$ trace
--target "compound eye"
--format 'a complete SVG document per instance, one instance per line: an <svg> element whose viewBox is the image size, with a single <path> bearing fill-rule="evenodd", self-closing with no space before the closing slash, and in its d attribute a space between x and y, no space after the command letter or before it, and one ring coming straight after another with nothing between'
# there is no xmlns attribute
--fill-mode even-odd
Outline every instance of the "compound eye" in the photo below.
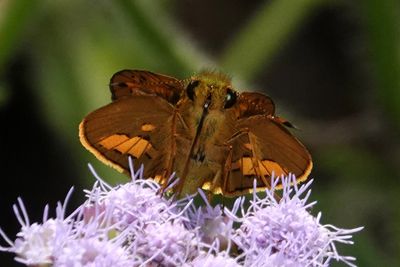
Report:
<svg viewBox="0 0 400 267"><path fill-rule="evenodd" d="M186 89L186 92L190 100L194 101L195 94L195 90L197 86L198 86L200 82L197 80L193 80L195 81L191 81L188 85Z"/></svg>
<svg viewBox="0 0 400 267"><path fill-rule="evenodd" d="M225 101L224 108L227 109L231 107L236 103L237 97L237 93L233 90L229 88L227 89L227 93L225 97Z"/></svg>

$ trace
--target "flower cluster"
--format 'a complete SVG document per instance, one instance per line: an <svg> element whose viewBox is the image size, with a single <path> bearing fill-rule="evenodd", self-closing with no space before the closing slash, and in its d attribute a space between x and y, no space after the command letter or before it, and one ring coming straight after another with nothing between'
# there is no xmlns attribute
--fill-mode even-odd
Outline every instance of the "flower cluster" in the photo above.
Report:
<svg viewBox="0 0 400 267"><path fill-rule="evenodd" d="M330 225L320 225L321 213L314 217L308 211L316 202L306 204L311 192L309 188L313 180L298 188L295 177L291 175L273 181L272 190L266 190L266 196L262 198L255 194L247 210L242 209L242 215L236 219L241 224L232 238L243 253L244 260L258 266L329 266L331 259L344 262L351 266L356 266L350 262L355 260L355 257L342 256L337 253L335 242L352 244L351 234L361 230L362 227L351 229L340 229ZM278 182L283 184L282 197L277 198L274 194Z"/></svg>
<svg viewBox="0 0 400 267"><path fill-rule="evenodd" d="M193 196L178 201L160 195L160 186L151 180L143 180L143 167L135 172L132 168L132 181L126 184L113 187L105 182L92 170L97 180L92 189L86 191L87 200L69 216L65 215L66 204L72 193L72 189L63 204L58 204L55 218L48 218L48 205L45 209L42 223L30 223L27 213L21 198L13 208L22 229L14 242L0 229L0 234L7 246L0 246L0 251L10 252L16 255L15 260L29 266L88 266L92 267L111 266L232 266L278 266L282 267L297 266L328 266L332 260L341 261L352 267L355 258L339 255L335 246L336 242L351 244L352 233L360 231L362 227L348 230L320 224L321 214L313 217L308 211L316 202L308 204L310 182L298 187L293 176L283 177L276 179L262 197L255 193L249 203L243 197L237 199L231 209L219 205L211 206L203 192L198 191L205 204L199 207L193 204ZM278 182L284 186L278 198L276 188Z"/></svg>

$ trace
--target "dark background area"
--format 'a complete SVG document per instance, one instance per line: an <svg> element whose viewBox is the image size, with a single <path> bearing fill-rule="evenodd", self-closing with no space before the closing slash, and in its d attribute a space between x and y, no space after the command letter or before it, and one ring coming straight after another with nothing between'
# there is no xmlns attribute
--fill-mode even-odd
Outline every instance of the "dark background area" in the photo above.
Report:
<svg viewBox="0 0 400 267"><path fill-rule="evenodd" d="M195 0L187 1L104 1L8 1L0 2L0 145L1 149L0 172L2 183L0 190L0 226L13 240L20 227L12 211L12 205L20 195L26 206L32 222L41 220L43 209L48 202L54 210L57 201L62 201L71 186L77 188L68 207L71 212L83 199L82 189L90 187L94 180L87 167L87 163L92 163L102 178L112 183L126 179L100 163L79 144L78 127L80 120L89 112L109 102L108 81L112 74L121 69L144 69L184 79L203 68L217 68L231 75L237 88L248 91L255 90L264 92L273 98L277 106L277 113L290 120L299 128L295 133L309 149L314 159L312 198L319 202L312 212L322 211L322 222L346 228L365 226L363 231L354 236L354 246L339 246L340 254L356 256L358 266L400 266L400 208L399 203L400 183L400 4L396 1L326 1L322 0L228 1ZM12 255L2 253L0 257L1 266L13 266Z"/></svg>

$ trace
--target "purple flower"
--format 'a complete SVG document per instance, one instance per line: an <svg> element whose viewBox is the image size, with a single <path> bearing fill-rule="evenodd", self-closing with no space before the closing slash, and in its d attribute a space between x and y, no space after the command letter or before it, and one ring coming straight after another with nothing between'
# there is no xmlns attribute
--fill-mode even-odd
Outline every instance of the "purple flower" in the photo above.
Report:
<svg viewBox="0 0 400 267"><path fill-rule="evenodd" d="M148 264L152 264L156 263L165 266L172 266L177 262L183 263L189 258L197 254L197 248L195 240L195 233L186 229L182 223L187 220L182 214L191 202L190 200L180 203L170 201L160 195L160 186L156 183L150 180L144 180L142 176L143 172L141 168L138 173L132 170L132 182L114 187L109 186L92 171L97 178L97 182L91 191L87 191L88 200L84 205L84 213L85 221L93 220L96 218L102 218L102 221L108 221L114 225L115 234L124 239L125 246L130 252L132 256L140 262Z"/></svg>
<svg viewBox="0 0 400 267"><path fill-rule="evenodd" d="M169 220L171 221L161 223L157 222L149 222L144 225L142 229L137 230L132 246L136 254L143 258L144 262L158 266L178 266L194 258L198 253L198 247L200 244L196 238L196 233L193 231L187 230L182 222L178 220Z"/></svg>
<svg viewBox="0 0 400 267"><path fill-rule="evenodd" d="M219 253L216 255L209 253L202 253L202 254L198 256L189 264L183 265L186 267L237 267L243 266L236 261L236 259L232 258L226 253Z"/></svg>
<svg viewBox="0 0 400 267"><path fill-rule="evenodd" d="M207 198L202 190L199 190L199 194L200 194L205 204L204 206L197 207L193 205L187 210L186 215L189 219L189 228L193 229L198 228L201 240L207 244L211 245L217 241L220 248L230 248L231 238L234 232L233 227L234 222L232 218L224 214L221 206L217 205L213 208L209 202L208 202ZM236 213L239 207L240 199L238 199L235 203L231 213Z"/></svg>
<svg viewBox="0 0 400 267"><path fill-rule="evenodd" d="M21 198L18 198L18 204L13 205L14 212L21 226L21 231L17 234L17 238L13 243L6 235L0 228L0 234L9 246L7 247L0 247L0 251L4 251L11 252L16 254L15 260L26 265L42 265L52 263L54 252L58 250L66 241L67 243L72 233L72 226L70 218L64 219L66 204L72 192L72 188L66 198L64 205L58 204L56 211L56 219L48 219L48 206L46 206L43 215L43 223L36 223L30 224L29 218L26 210Z"/></svg>
<svg viewBox="0 0 400 267"><path fill-rule="evenodd" d="M88 237L71 240L64 245L61 250L57 251L54 255L54 267L73 267L77 266L98 267L106 267L111 266L120 267L133 266L133 262L127 250L122 246L116 242L113 242L106 238L101 238L97 235L92 237Z"/></svg>
<svg viewBox="0 0 400 267"><path fill-rule="evenodd" d="M296 184L295 176L289 176L274 180L272 188L266 191L266 195L263 199L255 193L248 209L243 212L242 218L236 218L242 224L237 230L233 239L243 253L244 262L254 263L262 263L266 266L329 266L329 262L333 259L344 262L351 266L355 266L350 262L355 258L338 255L334 242L351 244L351 234L361 230L363 227L349 230L336 228L329 225L320 224L321 212L315 218L307 211L317 202L306 203L311 192L309 188L312 180L299 188ZM277 200L275 189L279 179L282 184L283 190L281 199ZM302 198L303 193L307 194Z"/></svg>
<svg viewBox="0 0 400 267"><path fill-rule="evenodd" d="M321 213L314 217L308 211L316 202L306 204L310 193L309 189L311 182L298 187L293 176L275 180L271 189L266 190L266 196L262 197L254 193L249 207L245 209L245 198L238 198L232 209L223 208L219 205L211 206L204 193L199 190L205 204L197 207L193 203L193 195L177 201L160 196L160 186L151 180L143 180L143 168L136 172L132 171L132 179L129 183L112 187L94 174L97 180L92 189L86 191L87 201L66 218L65 208L72 191L68 193L63 205L58 204L55 218L48 218L48 205L45 209L42 223L30 223L27 213L21 199L14 206L14 212L22 227L15 241L10 240L0 228L0 235L8 244L7 248L0 246L0 251L16 253L16 260L26 265L41 265L58 267L83 266L87 267L126 266L183 266L187 267L230 266L261 266L274 267L329 266L331 260L339 260L353 267L354 258L339 255L335 247L336 243L352 244L351 234L363 228L347 230L320 224ZM284 186L282 191L275 191L278 182ZM281 192L280 200L275 196Z"/></svg>
<svg viewBox="0 0 400 267"><path fill-rule="evenodd" d="M98 217L105 213L110 213L112 222L117 223L120 231L134 223L139 224L146 221L165 221L170 217L175 215L175 204L159 195L160 187L155 181L143 179L143 168L136 172L132 171L132 180L128 183L112 187L99 178L92 168L92 173L96 176L97 180L92 190L86 192L88 200L84 205L85 211L84 215L87 221L92 216Z"/></svg>

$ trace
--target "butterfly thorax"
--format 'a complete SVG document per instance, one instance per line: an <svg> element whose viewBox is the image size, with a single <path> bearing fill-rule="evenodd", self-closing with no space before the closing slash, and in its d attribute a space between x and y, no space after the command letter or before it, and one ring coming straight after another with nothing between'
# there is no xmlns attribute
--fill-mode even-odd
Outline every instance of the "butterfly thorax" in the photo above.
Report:
<svg viewBox="0 0 400 267"><path fill-rule="evenodd" d="M212 180L220 168L221 164L224 160L224 154L226 154L227 147L224 143L228 138L234 123L234 113L226 108L227 98L228 92L236 94L231 88L229 79L217 73L203 73L198 76L192 78L187 87L193 86L193 92L189 92L181 101L178 105L178 109L188 130L186 146L183 150L187 153L177 163L178 175L187 175L185 182L182 189L182 193L189 192L198 187L209 180ZM185 164L188 170L187 174L184 173ZM228 100L232 97L234 96L229 95Z"/></svg>

